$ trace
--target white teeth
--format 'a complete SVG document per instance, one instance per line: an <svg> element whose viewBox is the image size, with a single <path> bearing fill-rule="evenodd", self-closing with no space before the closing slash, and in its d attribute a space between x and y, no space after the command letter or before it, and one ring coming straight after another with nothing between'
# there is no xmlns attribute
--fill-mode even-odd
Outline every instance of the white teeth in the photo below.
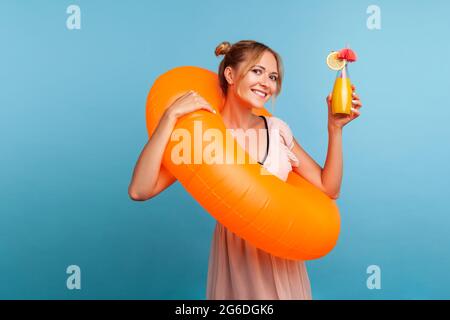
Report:
<svg viewBox="0 0 450 320"><path fill-rule="evenodd" d="M257 90L252 90L252 91L262 97L265 97L266 95L267 94Z"/></svg>

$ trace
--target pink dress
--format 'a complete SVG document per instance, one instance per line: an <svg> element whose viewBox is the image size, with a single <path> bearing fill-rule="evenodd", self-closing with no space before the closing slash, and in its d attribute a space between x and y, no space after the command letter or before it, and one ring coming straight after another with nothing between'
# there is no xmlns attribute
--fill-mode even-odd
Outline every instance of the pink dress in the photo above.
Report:
<svg viewBox="0 0 450 320"><path fill-rule="evenodd" d="M217 221L210 250L206 299L211 300L229 299L240 300L307 300L312 299L309 279L304 262L284 259L272 255L255 247L226 228ZM266 117L269 131L269 149L263 165L267 170L285 182L292 167L299 167L299 161L291 150L294 144L292 132L286 123L275 117Z"/></svg>

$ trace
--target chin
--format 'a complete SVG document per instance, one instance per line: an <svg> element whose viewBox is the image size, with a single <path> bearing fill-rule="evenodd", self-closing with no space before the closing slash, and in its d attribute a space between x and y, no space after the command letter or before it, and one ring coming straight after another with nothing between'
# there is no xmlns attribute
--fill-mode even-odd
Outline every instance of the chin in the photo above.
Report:
<svg viewBox="0 0 450 320"><path fill-rule="evenodd" d="M247 100L248 105L249 105L253 108L257 109L261 109L265 107L265 103L269 100L267 99L263 101L256 101L252 99L249 100Z"/></svg>
<svg viewBox="0 0 450 320"><path fill-rule="evenodd" d="M252 108L259 109L263 109L265 107L264 103L263 105L252 105Z"/></svg>

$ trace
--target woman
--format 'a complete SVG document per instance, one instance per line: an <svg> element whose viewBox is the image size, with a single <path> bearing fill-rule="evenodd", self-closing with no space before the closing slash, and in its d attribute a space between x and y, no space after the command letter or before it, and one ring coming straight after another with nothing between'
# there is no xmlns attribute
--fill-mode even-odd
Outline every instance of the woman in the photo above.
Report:
<svg viewBox="0 0 450 320"><path fill-rule="evenodd" d="M272 174L285 181L292 170L314 184L330 197L334 199L338 199L342 177L342 128L360 115L359 109L361 105L358 96L354 94L352 114L348 116L331 115L331 95L327 96L329 145L325 165L322 169L302 148L294 138L288 125L283 121L275 117L256 116L252 112L252 108L263 108L266 102L280 93L283 75L281 58L275 51L261 43L253 41L241 41L232 45L225 41L216 48L216 56L224 55L218 74L225 101L221 114L226 127L236 133L248 130L265 130L266 136L257 135L256 148L249 146L245 137L235 135L239 144ZM284 259L272 255L253 246L217 222L214 233L209 260L207 291L207 299L312 299L310 285L304 262ZM199 109L203 109L214 112L213 108L197 93L191 91L178 98L167 110L161 119L154 133L144 148L137 162L129 188L129 194L132 199L140 201L152 198L173 183L175 179L161 164L162 156L177 119L185 114Z"/></svg>

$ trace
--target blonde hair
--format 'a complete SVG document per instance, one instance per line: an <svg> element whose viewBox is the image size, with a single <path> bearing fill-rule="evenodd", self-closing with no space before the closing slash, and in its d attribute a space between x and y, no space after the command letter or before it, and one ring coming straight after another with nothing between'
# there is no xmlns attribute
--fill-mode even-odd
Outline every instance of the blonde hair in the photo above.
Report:
<svg viewBox="0 0 450 320"><path fill-rule="evenodd" d="M219 56L223 55L224 57L219 66L218 73L220 85L225 98L228 91L228 84L223 71L229 66L237 71L241 67L239 78L244 77L253 65L258 61L265 51L272 53L276 60L278 71L276 96L280 93L282 85L283 73L283 67L281 58L279 54L264 44L251 40L242 40L232 45L228 42L224 41L217 46L215 50L215 55ZM246 63L242 66L241 66L244 62Z"/></svg>

